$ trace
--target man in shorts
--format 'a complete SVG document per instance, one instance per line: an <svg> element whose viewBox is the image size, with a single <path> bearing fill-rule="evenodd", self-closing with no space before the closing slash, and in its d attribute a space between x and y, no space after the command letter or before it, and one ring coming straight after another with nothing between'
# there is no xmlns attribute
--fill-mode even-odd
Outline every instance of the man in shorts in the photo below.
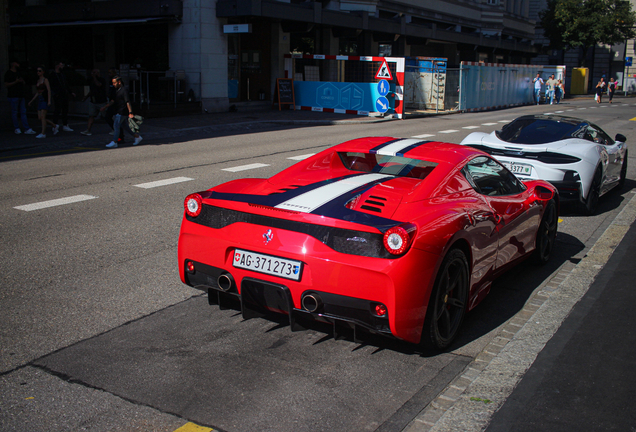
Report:
<svg viewBox="0 0 636 432"><path fill-rule="evenodd" d="M89 93L84 97L83 102L90 97L88 115L89 115L87 129L80 134L87 136L92 135L91 130L93 124L96 117L100 115L101 108L105 106L107 102L107 90L108 88L104 79L100 75L99 69L93 69L91 73L91 77L89 81Z"/></svg>

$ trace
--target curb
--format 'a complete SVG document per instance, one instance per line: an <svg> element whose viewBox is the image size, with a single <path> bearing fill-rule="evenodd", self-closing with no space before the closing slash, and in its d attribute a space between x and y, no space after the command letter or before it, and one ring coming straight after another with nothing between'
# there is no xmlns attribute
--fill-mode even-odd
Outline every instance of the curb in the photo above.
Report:
<svg viewBox="0 0 636 432"><path fill-rule="evenodd" d="M469 365L405 428L404 432L467 432L484 430L497 410L501 407L533 363L539 353L556 332L574 307L586 293L597 276L636 219L636 194L634 195L597 240L585 253L584 257L577 265L568 262L561 266L552 278L537 289L529 299L522 310L501 327L499 333Z"/></svg>

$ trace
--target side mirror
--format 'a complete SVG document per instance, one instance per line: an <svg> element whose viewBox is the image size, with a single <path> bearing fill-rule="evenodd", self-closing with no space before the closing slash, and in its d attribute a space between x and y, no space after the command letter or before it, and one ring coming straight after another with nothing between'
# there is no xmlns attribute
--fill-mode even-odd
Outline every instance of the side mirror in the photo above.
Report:
<svg viewBox="0 0 636 432"><path fill-rule="evenodd" d="M552 199L554 196L554 192L551 190L539 185L538 187L537 185L534 191L534 195L538 198L542 200L547 200L545 201Z"/></svg>
<svg viewBox="0 0 636 432"><path fill-rule="evenodd" d="M626 142L626 137L622 134L616 134L615 139L615 141L624 142L622 143Z"/></svg>

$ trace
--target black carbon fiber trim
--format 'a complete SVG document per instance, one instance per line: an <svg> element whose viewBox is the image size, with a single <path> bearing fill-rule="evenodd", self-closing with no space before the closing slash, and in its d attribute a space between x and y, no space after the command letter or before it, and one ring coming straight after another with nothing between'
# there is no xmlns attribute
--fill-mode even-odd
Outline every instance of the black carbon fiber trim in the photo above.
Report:
<svg viewBox="0 0 636 432"><path fill-rule="evenodd" d="M350 230L281 219L237 211L204 204L200 215L195 218L185 215L188 221L216 229L220 229L235 223L241 222L256 225L260 225L267 228L276 228L305 234L315 238L324 244L338 252L361 256L393 259L398 257L389 253L384 247L382 234L362 231Z"/></svg>

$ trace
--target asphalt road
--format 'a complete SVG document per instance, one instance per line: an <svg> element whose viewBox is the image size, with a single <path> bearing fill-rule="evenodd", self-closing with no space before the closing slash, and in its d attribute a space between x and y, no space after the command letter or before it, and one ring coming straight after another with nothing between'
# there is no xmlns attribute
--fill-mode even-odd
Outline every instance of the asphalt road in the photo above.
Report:
<svg viewBox="0 0 636 432"><path fill-rule="evenodd" d="M631 151L626 188L603 197L597 215L583 218L573 208L564 208L555 254L547 266L539 268L524 263L497 280L489 297L468 316L454 350L441 354L419 352L410 345L372 338L363 344L331 339L321 327L293 333L282 324L262 319L243 321L237 312L208 306L205 295L180 283L176 263L176 246L184 196L239 177L268 177L295 162L287 158L313 153L348 139L369 135L405 137L432 135L425 138L458 142L472 131L492 131L521 114L563 111L567 115L583 116L603 127L610 135L625 133L629 144L636 142L634 99L600 107L590 100L573 100L558 106L531 106L484 113L473 113L367 124L296 126L260 124L212 128L155 128L140 146L101 150L109 136L104 133L85 138L75 134L42 147L25 148L0 161L0 223L2 247L0 251L0 429L9 431L124 430L173 431L189 422L233 432L259 430L401 431L475 357L522 308L535 290L546 283L561 268L575 265L632 196L636 175L636 151ZM41 208L43 203L71 197L78 202Z"/></svg>

